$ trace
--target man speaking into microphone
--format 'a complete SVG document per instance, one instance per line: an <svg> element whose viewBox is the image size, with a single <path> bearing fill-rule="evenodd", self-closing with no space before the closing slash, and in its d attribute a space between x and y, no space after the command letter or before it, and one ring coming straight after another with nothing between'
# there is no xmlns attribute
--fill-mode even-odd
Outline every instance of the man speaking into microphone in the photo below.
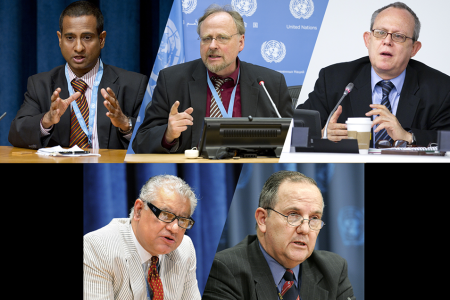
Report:
<svg viewBox="0 0 450 300"><path fill-rule="evenodd" d="M244 62L238 58L238 54L244 49L245 39L245 28L243 20L239 13L233 10L231 6L220 6L213 4L206 9L205 13L198 21L197 31L200 43L200 59L166 68L160 71L151 104L146 108L145 117L135 136L132 146L135 153L183 153L187 149L197 147L201 137L204 117L278 117L278 112L281 117L292 117L293 113L292 104L284 76L280 73L266 68ZM261 78L265 83L266 92L263 87L259 85L257 78ZM277 111L272 105L272 99Z"/></svg>
<svg viewBox="0 0 450 300"><path fill-rule="evenodd" d="M412 144L424 146L437 141L437 130L450 130L450 77L411 58L415 56L422 46L418 40L420 29L420 22L415 13L405 3L398 2L382 7L374 12L371 19L370 30L364 33L364 43L368 50L368 56L349 62L332 65L321 70L313 91L305 102L296 108L316 110L320 112L322 127L332 113L325 134L329 140L336 141L347 139L347 131L345 121L350 117L371 117L373 131L371 147L375 147L377 142L383 140L393 141L402 140ZM341 103L333 114L332 112L349 82L354 83L354 88Z"/></svg>

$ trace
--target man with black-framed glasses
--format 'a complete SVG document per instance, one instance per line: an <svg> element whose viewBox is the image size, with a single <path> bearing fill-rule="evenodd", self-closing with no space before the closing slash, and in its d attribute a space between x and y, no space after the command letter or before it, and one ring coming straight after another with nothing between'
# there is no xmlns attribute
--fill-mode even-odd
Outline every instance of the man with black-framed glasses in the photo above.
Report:
<svg viewBox="0 0 450 300"><path fill-rule="evenodd" d="M180 178L170 175L161 175L150 178L142 188L139 196L130 212L130 218L114 219L106 226L84 236L84 299L152 299L156 300L171 299L189 300L194 299L201 299L196 278L196 258L194 246L189 236L185 236L185 231L193 226L195 222L191 217L197 204L197 198L189 186Z"/></svg>
<svg viewBox="0 0 450 300"><path fill-rule="evenodd" d="M324 205L321 193L314 180L298 172L288 171L280 171L271 175L264 185L259 198L259 207L255 210L256 228L256 235L249 235L237 245L217 253L215 257L202 299L207 300L239 299L254 300L293 300L306 299L323 300L336 299L351 300L355 299L352 286L348 278L346 260L336 254L326 251L314 250L316 240L320 231L325 224L322 220Z"/></svg>
<svg viewBox="0 0 450 300"><path fill-rule="evenodd" d="M334 64L321 70L313 91L309 95L307 100L296 108L318 110L324 127L331 112L341 97L347 84L352 82L355 86L333 115L327 128L328 139L336 142L348 138L345 121L350 117L372 117L372 139L370 147L375 147L377 142L386 140L391 144L398 140L405 141L410 145L426 146L437 141L437 131L442 130L450 130L450 76L433 69L418 61L412 59L422 47L422 43L418 40L421 26L419 19L412 9L402 2L395 2L377 10L372 14L370 29L363 34L364 43L368 50L368 56L349 62Z"/></svg>

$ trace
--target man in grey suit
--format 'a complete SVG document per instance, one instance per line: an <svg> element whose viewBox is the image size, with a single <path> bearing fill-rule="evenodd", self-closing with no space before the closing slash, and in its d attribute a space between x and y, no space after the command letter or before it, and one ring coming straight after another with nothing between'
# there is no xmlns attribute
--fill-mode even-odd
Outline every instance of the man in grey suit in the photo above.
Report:
<svg viewBox="0 0 450 300"><path fill-rule="evenodd" d="M203 128L204 117L246 117L250 115L254 117L277 117L277 113L274 109L266 93L259 84L258 77L262 78L269 93L281 117L293 117L292 103L283 74L266 68L241 61L237 55L244 49L245 41L245 29L244 22L239 13L228 6L211 5L199 20L197 30L200 41L200 59L166 68L160 71L150 105L146 108L144 121L140 126L133 141L132 146L135 153L182 153L186 150L198 146Z"/></svg>
<svg viewBox="0 0 450 300"><path fill-rule="evenodd" d="M255 217L257 224L257 236L249 235L236 246L217 253L215 257L202 299L224 299L267 300L280 299L289 300L308 299L321 300L340 299L344 300L355 299L352 287L347 274L347 262L337 254L325 251L314 250L317 237L324 224L322 218L324 205L321 193L314 180L298 172L286 171L281 171L271 175L264 185L259 200L259 206L256 210Z"/></svg>
<svg viewBox="0 0 450 300"><path fill-rule="evenodd" d="M190 238L184 235L186 230L192 228L194 221L191 217L195 209L197 201L196 197L189 186L180 178L170 175L161 175L150 178L142 188L139 197L131 210L130 218L120 219L113 219L110 224L98 230L89 233L84 236L84 299L125 299L160 300L164 299L179 300L201 299L196 277L196 256L194 247Z"/></svg>

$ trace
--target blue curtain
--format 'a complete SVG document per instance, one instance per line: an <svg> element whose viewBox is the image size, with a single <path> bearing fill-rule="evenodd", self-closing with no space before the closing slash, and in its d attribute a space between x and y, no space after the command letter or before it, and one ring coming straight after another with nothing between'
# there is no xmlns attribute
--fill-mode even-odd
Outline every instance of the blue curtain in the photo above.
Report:
<svg viewBox="0 0 450 300"><path fill-rule="evenodd" d="M4 35L0 44L0 55L3 59L0 69L0 76L2 80L0 87L0 115L7 111L7 115L0 121L0 146L12 146L8 141L8 136L10 125L20 107L23 102L23 95L26 91L27 77L38 73L49 71L55 67L66 62L61 54L56 33L59 29L59 17L64 8L74 0L24 0L18 1L0 0L0 31ZM154 0L150 1L140 0L97 0L92 2L99 6L105 18L104 29L107 33L105 48L102 51L101 57L105 63L149 76L158 50L173 0Z"/></svg>
<svg viewBox="0 0 450 300"><path fill-rule="evenodd" d="M315 249L331 251L340 255L348 261L348 273L357 299L364 299L364 169L364 164L244 164L229 212L229 216L225 225L221 239L218 247L218 251L234 246L242 240L247 234L256 234L255 228L256 222L254 216L255 211L258 206L260 192L265 182L271 174L280 170L286 170L297 171L315 179L322 193L325 205L323 219L326 225L319 234Z"/></svg>
<svg viewBox="0 0 450 300"><path fill-rule="evenodd" d="M238 164L103 164L85 164L83 168L83 223L83 234L87 233L105 226L114 218L121 218L128 217L131 208L138 197L141 188L150 177L162 174L169 174L177 176L185 180L191 187L198 198L198 205L192 217L196 222L194 227L186 232L192 239L196 250L197 260L197 276L200 292L203 292L227 215L242 166Z"/></svg>

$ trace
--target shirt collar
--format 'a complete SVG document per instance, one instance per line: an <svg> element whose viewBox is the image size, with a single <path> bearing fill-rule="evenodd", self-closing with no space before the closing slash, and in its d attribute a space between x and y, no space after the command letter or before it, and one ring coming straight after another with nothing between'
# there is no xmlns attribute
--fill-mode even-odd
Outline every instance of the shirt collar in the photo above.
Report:
<svg viewBox="0 0 450 300"><path fill-rule="evenodd" d="M237 62L237 67L235 71L230 75L224 78L231 78L233 81L233 85L237 84L236 83L239 72L240 66L240 61L238 57L236 58ZM223 78L223 77L212 72L208 70L208 75L210 78L214 77L218 77Z"/></svg>
<svg viewBox="0 0 450 300"><path fill-rule="evenodd" d="M394 84L396 92L399 96L400 94L405 80L406 68L400 75L395 78L389 80ZM372 93L373 93L378 82L384 80L376 74L375 70L371 66L371 83Z"/></svg>
<svg viewBox="0 0 450 300"><path fill-rule="evenodd" d="M129 227L129 229L131 233L134 244L137 250L138 254L140 258L140 263L142 264L146 262L151 259L152 255L143 248L136 238L130 222ZM158 255L159 260L157 261L160 261L161 257L161 255Z"/></svg>
<svg viewBox="0 0 450 300"><path fill-rule="evenodd" d="M267 262L271 271L276 285L279 285L287 269L280 264L266 252L259 241L258 242L259 246L263 254L263 255ZM291 269L293 271L294 275L295 282L298 283L298 277L300 265L298 265Z"/></svg>
<svg viewBox="0 0 450 300"><path fill-rule="evenodd" d="M81 77L77 77L75 73L71 70L70 66L68 67L68 71L70 79L71 82L74 79L79 80L83 80L91 89L96 76L99 69L100 63L100 58L98 58L96 63L94 67L88 72Z"/></svg>

